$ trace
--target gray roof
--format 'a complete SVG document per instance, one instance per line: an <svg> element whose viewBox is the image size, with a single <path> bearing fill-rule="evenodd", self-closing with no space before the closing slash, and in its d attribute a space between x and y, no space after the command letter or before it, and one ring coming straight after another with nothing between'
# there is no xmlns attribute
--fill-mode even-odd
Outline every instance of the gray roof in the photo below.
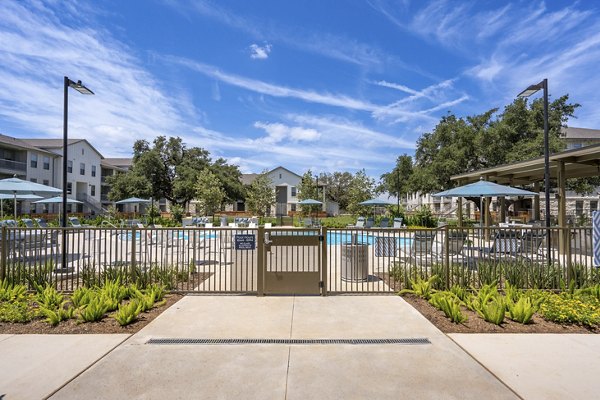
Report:
<svg viewBox="0 0 600 400"><path fill-rule="evenodd" d="M131 167L133 163L133 159L131 158L104 158L101 164L107 166L118 167L127 169Z"/></svg>
<svg viewBox="0 0 600 400"><path fill-rule="evenodd" d="M600 130L596 129L582 128L570 127L562 128L562 132L566 140L567 139L585 139L600 140Z"/></svg>
<svg viewBox="0 0 600 400"><path fill-rule="evenodd" d="M45 139L25 138L23 140L34 146L38 148L51 149L63 148L63 139ZM101 153L86 139L68 139L68 146L84 141L102 158L103 157Z"/></svg>
<svg viewBox="0 0 600 400"><path fill-rule="evenodd" d="M240 178L241 183L244 185L249 185L261 174L251 173L249 174L242 174Z"/></svg>
<svg viewBox="0 0 600 400"><path fill-rule="evenodd" d="M31 144L24 140L9 136L0 134L0 144L8 145L12 148L16 148L26 150L33 150L49 154L56 156L56 154L47 151L39 148Z"/></svg>

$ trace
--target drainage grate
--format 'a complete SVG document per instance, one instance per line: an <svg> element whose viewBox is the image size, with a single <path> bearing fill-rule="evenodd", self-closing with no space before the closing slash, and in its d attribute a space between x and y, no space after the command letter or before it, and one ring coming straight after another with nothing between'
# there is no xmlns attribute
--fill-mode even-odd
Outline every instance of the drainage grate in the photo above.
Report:
<svg viewBox="0 0 600 400"><path fill-rule="evenodd" d="M334 345L338 344L349 345L373 345L390 344L413 345L422 345L431 343L428 338L370 339L204 339L182 338L151 338L145 344L166 345L231 345L254 344L272 344L295 345L316 345L320 344L327 345Z"/></svg>

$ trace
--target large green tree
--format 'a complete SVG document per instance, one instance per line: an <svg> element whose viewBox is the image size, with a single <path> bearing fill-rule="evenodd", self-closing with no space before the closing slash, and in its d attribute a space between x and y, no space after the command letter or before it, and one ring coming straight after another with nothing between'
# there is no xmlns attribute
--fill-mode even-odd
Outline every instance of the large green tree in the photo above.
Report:
<svg viewBox="0 0 600 400"><path fill-rule="evenodd" d="M348 189L349 201L347 211L354 214L362 213L366 212L366 207L359 205L359 203L367 200L373 197L375 193L375 180L367 175L364 169L355 173Z"/></svg>
<svg viewBox="0 0 600 400"><path fill-rule="evenodd" d="M127 192L127 196L165 198L172 203L185 205L195 197L196 192L194 187L201 172L208 168L218 179L225 192L224 201L232 201L243 198L243 188L240 182L241 174L237 166L227 164L225 160L220 158L213 163L207 150L197 147L187 147L179 137L172 137L158 136L151 144L145 140L139 140L134 143L133 150L133 162L132 169L126 173L110 178L111 188L110 198L116 200L123 198L123 193Z"/></svg>
<svg viewBox="0 0 600 400"><path fill-rule="evenodd" d="M338 203L340 210L346 210L348 206L350 198L349 195L349 188L353 178L352 174L348 172L334 172L332 173L324 173L319 176L319 183L323 182L325 188L326 198L328 201L332 201Z"/></svg>
<svg viewBox="0 0 600 400"><path fill-rule="evenodd" d="M246 191L246 203L250 211L255 215L265 216L275 203L275 191L271 180L265 171L263 172L250 184Z"/></svg>
<svg viewBox="0 0 600 400"><path fill-rule="evenodd" d="M455 183L450 180L450 176L513 162L543 156L543 136L544 132L543 101L539 99L529 102L525 99L517 99L506 107L503 112L496 117L497 109L493 109L479 115L460 118L450 114L444 116L432 131L422 135L417 144L413 173L409 184L413 190L429 193L451 188ZM564 95L549 104L549 138L551 152L563 151L565 145L564 140L561 136L561 129L579 106L568 102L568 96Z"/></svg>

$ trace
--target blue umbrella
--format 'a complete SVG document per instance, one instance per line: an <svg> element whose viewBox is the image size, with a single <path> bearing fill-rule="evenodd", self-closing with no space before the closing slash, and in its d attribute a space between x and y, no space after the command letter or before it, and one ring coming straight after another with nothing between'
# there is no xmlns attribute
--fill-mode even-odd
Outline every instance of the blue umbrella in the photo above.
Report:
<svg viewBox="0 0 600 400"><path fill-rule="evenodd" d="M20 179L15 176L15 177L0 180L0 193L7 194L12 194L15 202L14 209L14 216L16 220L16 213L17 215L16 205L17 195L31 194L42 195L60 194L63 190L48 186Z"/></svg>
<svg viewBox="0 0 600 400"><path fill-rule="evenodd" d="M461 186L441 192L431 195L434 197L485 197L508 196L534 196L538 193L516 188L510 186L506 186L483 180L480 181L473 183Z"/></svg>
<svg viewBox="0 0 600 400"><path fill-rule="evenodd" d="M486 181L482 178L477 182L461 186L441 192L431 195L434 197L480 197L480 209L483 216L483 206L482 201L483 197L514 196L536 196L537 193L525 190ZM482 218L480 218L480 224L482 224Z"/></svg>

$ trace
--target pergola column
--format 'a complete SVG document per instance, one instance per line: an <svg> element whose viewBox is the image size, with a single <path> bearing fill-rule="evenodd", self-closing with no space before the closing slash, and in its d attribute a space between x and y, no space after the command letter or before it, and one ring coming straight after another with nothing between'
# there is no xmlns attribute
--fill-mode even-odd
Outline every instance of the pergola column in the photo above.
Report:
<svg viewBox="0 0 600 400"><path fill-rule="evenodd" d="M533 220L537 221L541 221L540 208L540 198L539 194L540 190L540 183L538 182L534 182L534 186L533 190L536 194L537 193L534 197L533 206Z"/></svg>
<svg viewBox="0 0 600 400"><path fill-rule="evenodd" d="M502 223L506 221L506 199L505 197L501 197L499 198L500 212L500 221L498 222Z"/></svg>
<svg viewBox="0 0 600 400"><path fill-rule="evenodd" d="M565 163L559 160L557 169L558 173L557 179L558 187L558 227L560 228L559 237L559 257L563 257L563 261L567 269L567 276L569 282L572 276L570 250L570 230L567 225L566 204L566 188L565 167Z"/></svg>
<svg viewBox="0 0 600 400"><path fill-rule="evenodd" d="M458 222L458 226L461 227L463 226L463 218L462 205L463 207L462 197L458 197L457 202L457 212Z"/></svg>

